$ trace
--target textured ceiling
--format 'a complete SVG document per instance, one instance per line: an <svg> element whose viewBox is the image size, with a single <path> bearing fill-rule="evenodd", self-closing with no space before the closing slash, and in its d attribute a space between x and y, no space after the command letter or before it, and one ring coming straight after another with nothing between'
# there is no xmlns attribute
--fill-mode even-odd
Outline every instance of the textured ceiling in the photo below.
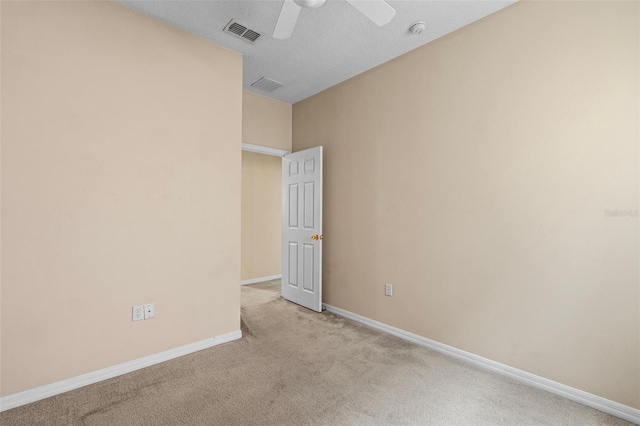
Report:
<svg viewBox="0 0 640 426"><path fill-rule="evenodd" d="M393 20L384 27L378 27L346 2L339 0L330 0L318 9L303 9L290 39L278 40L271 38L283 0L185 1L150 0L130 1L118 0L121 4L152 16L242 54L244 58L244 89L293 104L376 66L512 4L516 0L479 0L465 1L445 0L435 1L429 0L387 1L397 12ZM243 24L265 34L254 45L221 31L232 18ZM270 94L253 89L249 86L263 76L282 82L285 86ZM426 22L426 30L420 35L412 35L407 28L418 19Z"/></svg>

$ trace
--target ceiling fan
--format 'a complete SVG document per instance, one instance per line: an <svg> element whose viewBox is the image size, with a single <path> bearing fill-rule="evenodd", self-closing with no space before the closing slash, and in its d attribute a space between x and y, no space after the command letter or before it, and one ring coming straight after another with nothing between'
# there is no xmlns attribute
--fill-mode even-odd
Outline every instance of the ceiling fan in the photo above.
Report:
<svg viewBox="0 0 640 426"><path fill-rule="evenodd" d="M326 0L284 0L280 14L273 34L273 38L278 39L286 39L291 36L300 12L302 8L316 8L322 6ZM389 22L395 15L396 11L383 0L344 0L359 11L376 24L381 27Z"/></svg>

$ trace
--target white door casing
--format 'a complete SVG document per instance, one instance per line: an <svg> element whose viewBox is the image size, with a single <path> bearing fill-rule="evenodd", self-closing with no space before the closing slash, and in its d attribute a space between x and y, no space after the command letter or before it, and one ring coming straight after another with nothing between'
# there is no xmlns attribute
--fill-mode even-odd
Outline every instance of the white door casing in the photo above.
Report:
<svg viewBox="0 0 640 426"><path fill-rule="evenodd" d="M282 297L293 302L318 312L322 312L322 214L323 168L322 159L323 149L321 146L285 155L282 164L283 177L282 252Z"/></svg>

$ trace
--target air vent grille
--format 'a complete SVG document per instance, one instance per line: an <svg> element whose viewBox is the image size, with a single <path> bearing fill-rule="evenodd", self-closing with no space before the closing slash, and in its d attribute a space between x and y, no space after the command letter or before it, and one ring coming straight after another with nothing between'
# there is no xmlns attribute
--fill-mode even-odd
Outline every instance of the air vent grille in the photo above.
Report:
<svg viewBox="0 0 640 426"><path fill-rule="evenodd" d="M228 26L228 31L234 34L241 36L248 29L244 26L239 24L235 22Z"/></svg>
<svg viewBox="0 0 640 426"><path fill-rule="evenodd" d="M257 81L252 84L251 83L251 87L255 88L264 92L270 93L284 86L283 84L274 80L264 77L262 77Z"/></svg>
<svg viewBox="0 0 640 426"><path fill-rule="evenodd" d="M247 30L243 35L243 37L253 42L254 42L262 35L252 30L247 29Z"/></svg>
<svg viewBox="0 0 640 426"><path fill-rule="evenodd" d="M250 29L246 26L237 22L233 18L225 27L223 31L240 38L248 42L254 44L261 36L262 38L262 33L252 29Z"/></svg>

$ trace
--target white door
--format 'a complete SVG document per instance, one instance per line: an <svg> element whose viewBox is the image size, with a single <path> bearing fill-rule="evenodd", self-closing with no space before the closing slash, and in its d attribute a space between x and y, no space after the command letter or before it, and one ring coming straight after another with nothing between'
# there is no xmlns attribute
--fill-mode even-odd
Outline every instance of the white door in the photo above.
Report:
<svg viewBox="0 0 640 426"><path fill-rule="evenodd" d="M322 146L284 155L283 160L283 180L282 267L282 294L283 298L318 312L322 312L322 182Z"/></svg>

